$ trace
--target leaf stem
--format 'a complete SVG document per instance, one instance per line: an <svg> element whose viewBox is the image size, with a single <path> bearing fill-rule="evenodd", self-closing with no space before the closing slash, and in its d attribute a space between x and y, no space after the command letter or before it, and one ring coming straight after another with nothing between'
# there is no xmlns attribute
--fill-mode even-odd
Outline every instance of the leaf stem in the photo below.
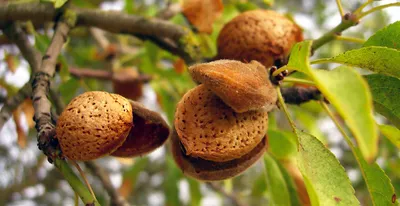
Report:
<svg viewBox="0 0 400 206"><path fill-rule="evenodd" d="M310 65L315 64L329 63L333 63L335 62L331 61L331 58L320 58L322 59L317 59L310 62Z"/></svg>
<svg viewBox="0 0 400 206"><path fill-rule="evenodd" d="M336 3L341 17L343 18L344 14L343 8L341 2L341 0L336 0Z"/></svg>
<svg viewBox="0 0 400 206"><path fill-rule="evenodd" d="M364 8L373 2L373 0L368 0L368 1L364 3L353 12L353 13L357 15L361 13Z"/></svg>
<svg viewBox="0 0 400 206"><path fill-rule="evenodd" d="M341 23L325 34L319 38L313 41L312 50L313 51L314 51L326 43L333 40L335 37L341 34L341 32L357 24L356 23L356 22L350 18L348 19L342 19Z"/></svg>
<svg viewBox="0 0 400 206"><path fill-rule="evenodd" d="M340 132L343 136L345 140L352 150L355 155L354 147L354 145L351 141L350 137L346 134L344 130L341 126L339 122L335 117L333 113L331 111L328 106L325 102L321 101L321 104L323 108L327 113L328 115L332 120Z"/></svg>
<svg viewBox="0 0 400 206"><path fill-rule="evenodd" d="M293 130L293 132L296 132L296 128L295 124L293 120L290 116L289 112L285 103L279 86L278 88L277 86L276 91L277 89L278 99L279 103L285 114L289 123Z"/></svg>
<svg viewBox="0 0 400 206"><path fill-rule="evenodd" d="M315 86L315 83L309 80L297 78L287 77L286 77L282 80L285 82L290 82L309 85Z"/></svg>
<svg viewBox="0 0 400 206"><path fill-rule="evenodd" d="M362 44L366 41L364 39L352 37L346 37L337 35L336 34L335 39L338 40L349 42Z"/></svg>
<svg viewBox="0 0 400 206"><path fill-rule="evenodd" d="M83 171L79 165L79 163L78 165L75 161L71 160L70 161L77 169L85 183L91 194L94 199L94 200L98 201L97 200L93 191L92 186L91 188L90 184L87 179Z"/></svg>
<svg viewBox="0 0 400 206"><path fill-rule="evenodd" d="M375 7L365 12L362 12L359 16L358 14L357 18L360 19L376 11L378 11L389 7L396 6L400 6L400 2L394 2L396 3L391 3Z"/></svg>
<svg viewBox="0 0 400 206"><path fill-rule="evenodd" d="M97 202L87 188L75 174L71 168L65 160L62 160L58 158L54 158L54 164L59 170L63 175L64 177L71 186L73 190L77 193L85 205L89 205L93 204L97 206L101 205Z"/></svg>
<svg viewBox="0 0 400 206"><path fill-rule="evenodd" d="M273 72L272 76L276 76L283 72L285 70L292 71L296 70L296 68L290 67L289 67L286 65L278 69L274 72Z"/></svg>

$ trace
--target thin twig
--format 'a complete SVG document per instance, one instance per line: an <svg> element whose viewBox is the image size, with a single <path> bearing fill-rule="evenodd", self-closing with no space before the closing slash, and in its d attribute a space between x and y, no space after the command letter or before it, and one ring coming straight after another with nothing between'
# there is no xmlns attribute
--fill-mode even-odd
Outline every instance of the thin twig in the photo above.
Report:
<svg viewBox="0 0 400 206"><path fill-rule="evenodd" d="M115 75L113 75L113 72L109 71L102 70L88 69L80 69L72 67L70 67L69 70L71 75L76 77L79 78L94 78L100 80L110 80L124 82L141 82L145 83L149 82L152 78L151 76L143 74L138 75L140 76L134 77L128 76L124 76L124 80Z"/></svg>
<svg viewBox="0 0 400 206"><path fill-rule="evenodd" d="M293 132L296 132L296 127L294 122L289 113L288 109L282 96L281 90L278 86L276 89L277 90L279 105L280 108L282 108L286 116L288 121L289 121L289 123L293 130Z"/></svg>
<svg viewBox="0 0 400 206"><path fill-rule="evenodd" d="M12 113L25 99L29 97L32 91L31 88L31 84L32 83L28 82L13 96L11 98L7 99L0 111L0 132L6 122L11 118L12 114Z"/></svg>
<svg viewBox="0 0 400 206"><path fill-rule="evenodd" d="M281 92L284 99L284 102L288 104L294 104L298 105L312 100L321 100L322 96L321 97L321 93L317 88L313 87L303 87L295 86L293 87L285 88L281 88Z"/></svg>
<svg viewBox="0 0 400 206"><path fill-rule="evenodd" d="M355 43L362 44L366 41L363 39L352 37L336 36L335 35L335 39L338 40L349 42Z"/></svg>
<svg viewBox="0 0 400 206"><path fill-rule="evenodd" d="M106 38L103 30L96 28L92 27L91 29L90 27L90 32L98 45L105 51L108 47L110 43L107 38Z"/></svg>
<svg viewBox="0 0 400 206"><path fill-rule="evenodd" d="M7 25L6 29L2 30L9 40L16 44L24 58L26 59L30 66L33 72L37 70L40 66L40 60L41 56L39 52L31 46L28 40L26 34L22 30L20 26L15 23ZM30 96L32 90L31 87L31 82L27 82L17 93L17 94L7 100L3 106L0 111L0 131L9 118L10 119L12 115L12 111L16 109L24 100Z"/></svg>
<svg viewBox="0 0 400 206"><path fill-rule="evenodd" d="M97 177L98 177L102 184L105 189L109 195L110 197L110 205L117 206L129 206L129 205L125 199L119 193L113 186L109 177L109 176L106 171L95 163L90 161L86 162L85 161L85 166Z"/></svg>
<svg viewBox="0 0 400 206"><path fill-rule="evenodd" d="M220 186L216 184L211 182L208 182L205 184L215 191L221 194L231 201L235 206L246 206L245 204L241 202L235 194L231 193L229 193L224 189Z"/></svg>
<svg viewBox="0 0 400 206"><path fill-rule="evenodd" d="M336 0L337 6L341 17L343 18L344 14L343 8L341 2L341 0Z"/></svg>
<svg viewBox="0 0 400 206"><path fill-rule="evenodd" d="M360 19L374 12L390 7L395 6L400 6L400 2L396 2L394 3L386 4L379 6L373 8L365 12L362 12L358 17L358 19Z"/></svg>
<svg viewBox="0 0 400 206"><path fill-rule="evenodd" d="M313 52L320 47L328 42L332 41L336 36L341 35L342 32L347 29L353 26L357 25L358 21L356 17L353 14L349 13L345 15L344 16L340 24L339 24L331 30L319 38L313 41L312 50Z"/></svg>
<svg viewBox="0 0 400 206"><path fill-rule="evenodd" d="M97 201L96 197L91 186L84 173L80 166L73 160L70 160L70 161L75 167L78 171L85 183L88 189L95 201Z"/></svg>

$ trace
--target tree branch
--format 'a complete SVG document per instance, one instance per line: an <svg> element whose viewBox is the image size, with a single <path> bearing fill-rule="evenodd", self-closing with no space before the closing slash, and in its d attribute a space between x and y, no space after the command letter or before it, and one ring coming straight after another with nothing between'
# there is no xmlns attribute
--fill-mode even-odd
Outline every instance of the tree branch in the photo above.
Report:
<svg viewBox="0 0 400 206"><path fill-rule="evenodd" d="M285 103L292 104L296 104L298 105L307 102L311 100L321 100L322 97L320 92L317 88L313 87L301 87L296 86L292 87L286 88L281 88L281 92L283 97L285 101Z"/></svg>
<svg viewBox="0 0 400 206"><path fill-rule="evenodd" d="M183 27L164 20L131 15L119 12L105 11L97 9L71 9L72 12L76 13L78 26L96 27L110 32L153 37L149 40L152 40L156 37L173 41L181 52L175 54L185 54L185 58L190 57L193 61L197 61L198 52L193 52L192 49L197 49L194 45L190 45L186 40L191 35L190 30ZM31 20L34 22L39 22L53 21L58 14L52 4L35 2L33 3L6 3L0 5L0 28L3 21L15 21L19 20L24 21Z"/></svg>
<svg viewBox="0 0 400 206"><path fill-rule="evenodd" d="M312 53L317 49L328 42L329 42L335 39L335 36L337 36L341 35L342 32L347 29L358 24L358 21L357 16L351 13L348 13L342 17L342 20L340 24L339 24L331 30L319 38L313 41L312 49Z"/></svg>
<svg viewBox="0 0 400 206"><path fill-rule="evenodd" d="M151 76L142 74L137 77L132 78L129 76L124 76L123 80L121 77L115 75L114 76L112 71L99 70L91 69L80 69L72 67L70 67L69 70L70 74L78 78L94 78L100 80L110 80L122 82L141 82L145 83L149 82L152 78Z"/></svg>
<svg viewBox="0 0 400 206"><path fill-rule="evenodd" d="M29 97L32 91L31 88L31 84L32 83L28 82L13 96L6 100L6 101L0 111L0 132L6 122L11 118L12 114L12 113L25 99Z"/></svg>
<svg viewBox="0 0 400 206"><path fill-rule="evenodd" d="M3 31L7 38L12 42L16 44L20 51L29 64L33 72L37 70L40 66L40 60L41 56L39 52L31 46L28 40L26 34L22 30L20 26L15 23L8 24ZM12 115L12 111L16 109L25 99L29 97L32 91L31 86L31 82L27 82L17 93L17 94L12 97L8 98L4 105L0 111L0 131L4 125Z"/></svg>
<svg viewBox="0 0 400 206"><path fill-rule="evenodd" d="M103 168L99 166L95 163L91 161L87 161L86 163L85 161L85 165L93 174L93 175L97 176L101 182L103 186L109 195L110 197L110 205L117 206L129 206L128 202L123 198L113 186L107 173Z"/></svg>
<svg viewBox="0 0 400 206"><path fill-rule="evenodd" d="M33 91L32 98L35 111L34 116L35 126L38 133L38 143L39 149L43 150L44 153L51 158L54 157L55 151L49 146L55 134L55 127L51 117L51 103L48 98L50 82L55 73L55 67L58 56L64 43L66 42L68 33L70 29L74 24L73 17L68 17L68 15L64 15L62 20L57 23L53 37L44 57L43 55L41 66L34 74L32 84Z"/></svg>

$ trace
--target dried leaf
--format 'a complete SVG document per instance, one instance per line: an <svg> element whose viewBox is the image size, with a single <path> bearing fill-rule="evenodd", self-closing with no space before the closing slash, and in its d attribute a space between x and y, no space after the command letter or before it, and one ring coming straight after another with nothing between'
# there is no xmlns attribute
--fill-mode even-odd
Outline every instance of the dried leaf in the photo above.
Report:
<svg viewBox="0 0 400 206"><path fill-rule="evenodd" d="M17 142L20 147L21 148L25 148L27 143L27 138L25 132L23 130L21 123L21 109L20 107L13 111L13 113L14 121L16 126L17 138L18 136Z"/></svg>
<svg viewBox="0 0 400 206"><path fill-rule="evenodd" d="M182 58L178 58L174 63L173 65L174 67L175 72L179 74L182 74L187 68L187 66Z"/></svg>
<svg viewBox="0 0 400 206"><path fill-rule="evenodd" d="M5 57L5 61L10 72L11 71L12 73L16 73L15 72L17 68L17 63L14 55L10 54L6 54Z"/></svg>
<svg viewBox="0 0 400 206"><path fill-rule="evenodd" d="M223 9L223 5L222 0L183 0L182 9L183 13L190 22L192 24L197 28L200 33L206 33L211 34L213 29L212 26L214 22L222 13Z"/></svg>
<svg viewBox="0 0 400 206"><path fill-rule="evenodd" d="M24 100L24 101L20 106L20 107L22 111L25 115L26 121L27 119L28 126L29 128L33 128L35 124L33 120L34 112L33 104L31 99L29 98L28 98Z"/></svg>

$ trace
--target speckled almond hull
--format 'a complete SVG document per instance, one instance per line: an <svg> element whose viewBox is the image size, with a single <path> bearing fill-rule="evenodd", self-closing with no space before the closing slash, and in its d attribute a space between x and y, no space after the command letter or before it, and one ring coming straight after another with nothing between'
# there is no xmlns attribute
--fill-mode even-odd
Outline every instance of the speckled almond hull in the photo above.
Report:
<svg viewBox="0 0 400 206"><path fill-rule="evenodd" d="M186 155L196 158L197 157L216 162L223 162L239 158L251 151L261 142L267 130L268 120L268 113L263 110L251 111L243 113L237 113L227 105L209 89L203 85L199 85L185 94L178 104L175 116L175 127L180 140L186 151Z"/></svg>
<svg viewBox="0 0 400 206"><path fill-rule="evenodd" d="M56 130L56 137L59 141L63 153L68 159L85 161L95 159L111 153L121 146L127 137L132 125L132 107L128 100L119 95L107 93L107 92L94 91L92 92L87 92L76 97L69 103L58 119Z"/></svg>
<svg viewBox="0 0 400 206"><path fill-rule="evenodd" d="M302 41L303 38L301 29L294 23L284 16L274 11L268 10L251 10L243 13L234 18L224 26L219 35L217 40L218 54L218 59L233 59L246 62L250 62L252 60L256 60L262 63L264 66L269 67L273 65L275 60L284 59L289 53L292 46L297 42Z"/></svg>
<svg viewBox="0 0 400 206"><path fill-rule="evenodd" d="M234 60L218 60L212 62L193 65L189 69L191 75L194 80L203 84L208 88L209 88L236 112L240 113L252 110L264 109L264 110L269 111L276 107L277 94L269 79L269 75L266 68L255 60L249 63L244 63Z"/></svg>
<svg viewBox="0 0 400 206"><path fill-rule="evenodd" d="M257 146L249 152L241 157L240 158L224 162L216 162L207 160L200 158L196 158L186 155L184 149L181 144L178 136L175 130L171 136L171 147L173 156L175 161L184 174L190 176L199 180L208 181L215 181L222 180L234 177L242 173L260 159L266 150L267 148L267 136L265 136Z"/></svg>

